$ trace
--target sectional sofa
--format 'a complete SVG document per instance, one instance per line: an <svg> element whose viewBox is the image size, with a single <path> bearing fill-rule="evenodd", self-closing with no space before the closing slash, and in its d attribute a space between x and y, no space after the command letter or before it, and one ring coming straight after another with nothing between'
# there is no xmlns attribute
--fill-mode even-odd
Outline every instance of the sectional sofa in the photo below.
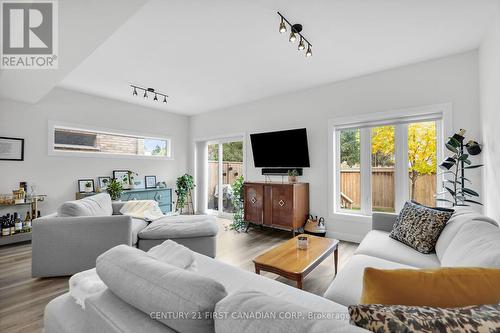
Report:
<svg viewBox="0 0 500 333"><path fill-rule="evenodd" d="M339 273L323 297L306 292L265 277L229 265L201 254L195 253L197 271L182 279L176 279L176 274L186 274L180 271L173 275L170 269L152 261L143 253L132 252L128 255L115 255L115 259L100 262L102 274L111 271L127 280L125 287L120 279L109 278L106 282L108 289L85 300L85 311L77 305L68 293L54 299L46 307L44 320L46 333L115 332L172 332L176 331L193 332L289 332L367 332L350 324L346 306L359 302L362 289L362 276L365 267L392 268L415 268L450 266L467 266L500 267L500 230L496 222L479 214L463 209L458 209L450 220L440 237L436 249L436 253L424 255L388 237L396 216L389 214L373 214L373 230L367 234L352 258ZM184 304L188 301L219 312L230 311L277 311L284 310L288 313L318 313L326 316L289 320L273 319L209 318L203 322L205 326L190 329L176 324L169 326L169 322L151 315L151 311L164 309L176 303L175 311L185 311ZM162 294L174 285L176 290L185 290L185 301L166 301L171 296ZM208 279L203 290L196 294L196 289L202 279ZM121 265L131 271L113 271ZM133 262L140 264L141 268L134 268ZM212 287L215 292L207 294Z"/></svg>

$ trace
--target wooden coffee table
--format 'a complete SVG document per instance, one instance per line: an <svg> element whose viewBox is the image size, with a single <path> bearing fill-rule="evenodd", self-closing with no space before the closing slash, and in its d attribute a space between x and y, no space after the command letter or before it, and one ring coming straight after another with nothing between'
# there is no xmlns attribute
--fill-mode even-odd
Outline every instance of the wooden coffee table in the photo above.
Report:
<svg viewBox="0 0 500 333"><path fill-rule="evenodd" d="M308 249L304 250L297 249L297 236L271 249L255 258L253 261L255 265L255 272L259 275L261 270L271 272L292 280L296 281L298 289L302 289L302 282L304 277L308 274L331 254L334 253L334 260L335 274L337 273L338 251L338 245L339 241L335 239L325 238L309 235L300 235L307 236L309 242Z"/></svg>

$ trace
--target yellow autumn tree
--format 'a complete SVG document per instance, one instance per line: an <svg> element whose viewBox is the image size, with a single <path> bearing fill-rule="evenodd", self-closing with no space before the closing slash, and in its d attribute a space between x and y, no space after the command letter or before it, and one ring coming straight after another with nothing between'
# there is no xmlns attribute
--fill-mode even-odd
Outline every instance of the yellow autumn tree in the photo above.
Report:
<svg viewBox="0 0 500 333"><path fill-rule="evenodd" d="M436 133L435 122L422 122L420 123L413 123L408 125L408 151L409 173L411 196L412 200L416 195L416 185L417 179L423 175L432 174L436 172ZM377 167L389 167L394 166L394 126L381 126L372 128L372 166Z"/></svg>
<svg viewBox="0 0 500 333"><path fill-rule="evenodd" d="M409 174L411 189L411 198L415 198L416 194L416 181L421 176L436 173L437 166L436 157L436 129L435 122L422 122L408 125L408 149L409 153L408 157L409 161Z"/></svg>

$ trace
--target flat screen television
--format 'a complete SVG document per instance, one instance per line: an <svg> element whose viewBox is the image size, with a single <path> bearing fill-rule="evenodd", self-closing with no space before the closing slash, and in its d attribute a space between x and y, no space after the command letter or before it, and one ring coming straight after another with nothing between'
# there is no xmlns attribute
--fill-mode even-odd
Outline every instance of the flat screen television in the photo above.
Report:
<svg viewBox="0 0 500 333"><path fill-rule="evenodd" d="M255 167L272 168L297 168L310 167L307 134L306 128L297 129L264 133L252 134L250 136Z"/></svg>

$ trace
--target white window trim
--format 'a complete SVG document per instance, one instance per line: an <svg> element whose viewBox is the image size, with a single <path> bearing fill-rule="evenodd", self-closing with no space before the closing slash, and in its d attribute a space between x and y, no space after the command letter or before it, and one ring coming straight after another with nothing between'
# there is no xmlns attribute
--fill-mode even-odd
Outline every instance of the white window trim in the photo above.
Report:
<svg viewBox="0 0 500 333"><path fill-rule="evenodd" d="M360 168L365 168L371 164L370 155L370 132L369 127L391 124L405 124L412 122L424 121L434 118L442 119L436 122L436 136L440 142L446 142L446 133L451 134L453 130L452 121L452 103L441 103L432 105L370 113L332 119L328 120L328 217L350 223L354 221L367 223L371 223L371 193L365 193L364 189L371 189L371 172L366 173L361 179L361 191L362 211L358 212L340 208L340 200L336 197L340 190L340 174L338 166L340 165L340 147L336 143L339 139L339 129L356 128L361 128L360 135L361 154L360 159ZM408 194L407 178L402 167L395 177L395 201L396 213L401 208ZM395 135L406 144L396 145L397 157L396 164L400 165L406 162L405 154L408 152L407 143L404 139L407 134L404 130L406 126L395 126L396 130ZM438 144L436 153L438 164L444 157L443 145ZM437 175L436 193L440 192L444 175Z"/></svg>
<svg viewBox="0 0 500 333"><path fill-rule="evenodd" d="M167 160L174 160L174 152L171 137L148 133L137 132L128 130L116 129L112 129L88 125L49 120L48 123L48 156L56 156L98 158L110 158L133 159ZM171 154L168 156L152 156L144 155L122 154L104 153L92 151L87 152L77 151L79 152L72 151L58 150L54 149L55 129L59 127L74 129L86 131L95 131L101 133L115 135L128 135L136 137L143 137L149 139L167 140L167 150Z"/></svg>

